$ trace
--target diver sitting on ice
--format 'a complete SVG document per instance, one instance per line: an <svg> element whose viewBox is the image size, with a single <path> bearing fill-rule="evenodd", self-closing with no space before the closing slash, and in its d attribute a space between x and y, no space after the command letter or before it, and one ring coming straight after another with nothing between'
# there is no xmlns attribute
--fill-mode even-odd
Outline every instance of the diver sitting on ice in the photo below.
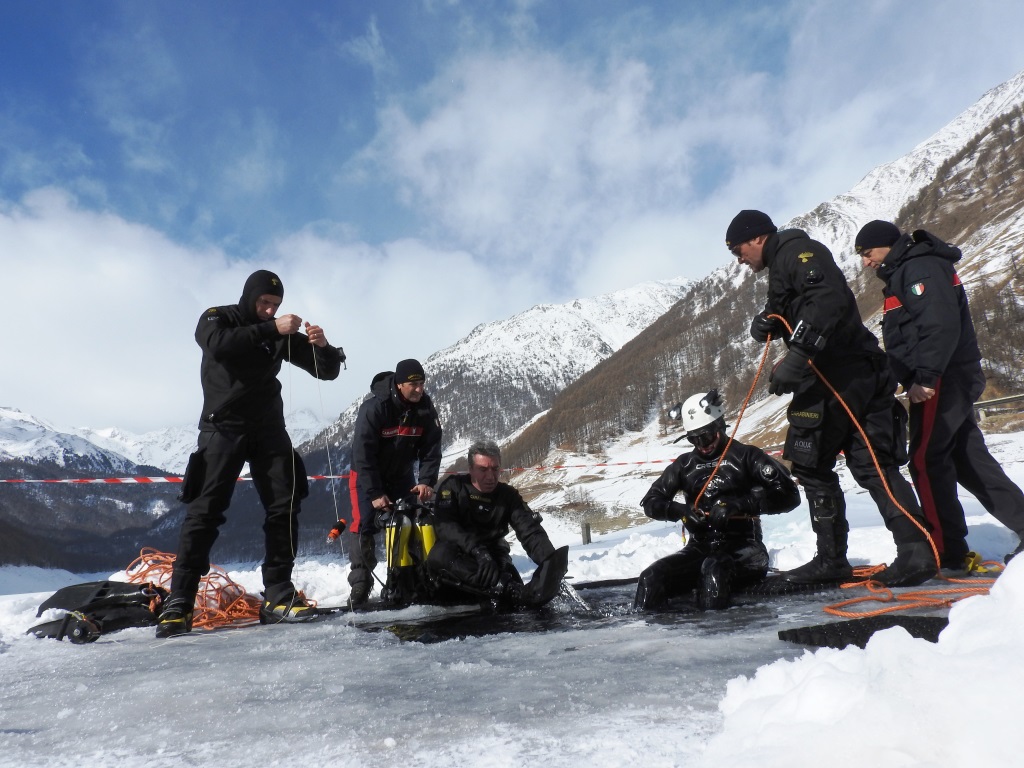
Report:
<svg viewBox="0 0 1024 768"><path fill-rule="evenodd" d="M503 605L541 605L556 595L567 568L568 547L555 549L541 523L541 516L529 508L517 490L508 484L500 481L501 459L499 447L489 440L473 443L468 452L469 475L451 475L439 485L436 499L434 529L436 539L427 558L428 571L443 585L464 594L493 598ZM525 586L510 556L510 547L505 538L511 526L529 557L539 566L530 583Z"/></svg>
<svg viewBox="0 0 1024 768"><path fill-rule="evenodd" d="M763 542L759 515L789 512L801 504L797 485L783 466L760 449L734 440L723 457L728 441L722 401L717 390L689 397L681 406L681 417L686 437L695 449L676 458L640 501L646 515L657 520L682 521L690 539L680 552L663 557L640 574L634 605L638 609L652 609L663 605L667 600L697 590L698 604L702 609L727 607L731 590L764 580L770 560ZM685 504L673 500L680 491L684 496Z"/></svg>

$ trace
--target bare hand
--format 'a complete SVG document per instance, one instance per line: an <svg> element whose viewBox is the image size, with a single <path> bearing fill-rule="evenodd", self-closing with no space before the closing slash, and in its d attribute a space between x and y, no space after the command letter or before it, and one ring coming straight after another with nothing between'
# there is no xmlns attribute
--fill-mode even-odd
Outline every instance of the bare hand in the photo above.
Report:
<svg viewBox="0 0 1024 768"><path fill-rule="evenodd" d="M371 504L374 509L383 509L392 506L392 502L387 495L382 495L376 499L372 500Z"/></svg>
<svg viewBox="0 0 1024 768"><path fill-rule="evenodd" d="M934 388L925 387L918 384L913 384L910 389L909 394L909 398L912 403L922 403L934 397L936 392Z"/></svg>
<svg viewBox="0 0 1024 768"><path fill-rule="evenodd" d="M293 314L286 314L275 319L276 327L280 335L290 335L296 333L299 329L302 323L301 318Z"/></svg>
<svg viewBox="0 0 1024 768"><path fill-rule="evenodd" d="M322 348L328 345L323 329L317 325L312 325L308 322L305 322L305 328L306 334L310 341L310 343Z"/></svg>
<svg viewBox="0 0 1024 768"><path fill-rule="evenodd" d="M433 490L431 486L423 484L419 484L410 489L410 492L416 494L420 502L429 501L433 496Z"/></svg>

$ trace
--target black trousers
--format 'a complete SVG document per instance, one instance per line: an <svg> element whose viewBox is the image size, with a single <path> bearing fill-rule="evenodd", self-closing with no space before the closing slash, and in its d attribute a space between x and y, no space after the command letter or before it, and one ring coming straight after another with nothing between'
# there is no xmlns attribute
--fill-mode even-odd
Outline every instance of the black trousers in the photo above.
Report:
<svg viewBox="0 0 1024 768"><path fill-rule="evenodd" d="M901 474L897 443L894 420L894 408L903 408L895 399L896 382L887 366L865 359L823 372L862 427L870 443L870 448L840 402L819 380L806 391L795 394L788 412L789 426L784 454L793 464L793 474L804 486L806 497L827 496L841 499L843 494L835 466L840 453L845 454L847 466L856 482L868 491L898 545L923 540L923 534L899 509L885 490L886 483L899 505L917 518L923 520L919 504L909 481ZM884 484L872 456L872 451L885 479Z"/></svg>
<svg viewBox="0 0 1024 768"><path fill-rule="evenodd" d="M298 516L301 501L308 493L305 468L283 427L269 427L242 432L200 431L196 461L190 463L189 472L200 472L201 478L185 478L199 489L196 498L190 502L181 528L177 556L173 567L172 591L196 592L200 579L210 570L210 553L217 538L244 462L249 462L252 480L265 511L264 525L265 555L262 571L264 585L268 588L290 583L298 541Z"/></svg>
<svg viewBox="0 0 1024 768"><path fill-rule="evenodd" d="M710 551L707 543L691 538L680 552L661 558L644 570L639 577L637 594L645 596L642 608L656 608L670 598L687 595L699 586L702 565ZM733 584L738 587L745 586L762 581L768 572L769 556L763 543L753 539L744 540L730 541L723 545L724 551L732 558L735 568Z"/></svg>
<svg viewBox="0 0 1024 768"><path fill-rule="evenodd" d="M369 503L364 503L357 489L354 474L350 479L350 486L353 524L346 533L350 562L350 571L348 578L349 586L365 585L368 589L372 589L373 573L383 552L377 540L378 529L375 520L376 512ZM406 495L415 482L403 483L386 487L384 492L394 503Z"/></svg>
<svg viewBox="0 0 1024 768"><path fill-rule="evenodd" d="M924 514L933 527L935 543L941 554L952 562L962 560L968 551L966 522L963 508L957 497L958 484L973 494L990 514L1020 536L1024 537L1024 492L1010 480L1001 466L990 454L974 415L972 383L946 375L939 380L934 397L924 403L912 404L910 410L910 472L916 486Z"/></svg>

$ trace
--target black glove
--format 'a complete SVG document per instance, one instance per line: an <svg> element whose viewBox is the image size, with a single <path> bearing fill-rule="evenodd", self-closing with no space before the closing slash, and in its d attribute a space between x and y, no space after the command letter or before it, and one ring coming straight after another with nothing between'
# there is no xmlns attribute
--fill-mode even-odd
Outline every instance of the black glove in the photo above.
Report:
<svg viewBox="0 0 1024 768"><path fill-rule="evenodd" d="M815 375L809 364L810 356L801 349L792 346L787 354L771 373L769 379L769 392L774 395L781 395L801 390L808 379Z"/></svg>
<svg viewBox="0 0 1024 768"><path fill-rule="evenodd" d="M384 530L391 521L395 509L390 505L376 509L375 508L374 519L374 526L377 531Z"/></svg>
<svg viewBox="0 0 1024 768"><path fill-rule="evenodd" d="M689 505L680 505L685 507L685 512L682 517L683 524L692 533L700 533L706 531L708 520L707 514L712 505L706 502L702 499L697 510Z"/></svg>
<svg viewBox="0 0 1024 768"><path fill-rule="evenodd" d="M724 532L728 522L729 518L735 514L735 505L729 501L724 499L719 499L711 508L709 515L709 523L712 531Z"/></svg>
<svg viewBox="0 0 1024 768"><path fill-rule="evenodd" d="M774 317L770 318L763 312L753 317L750 328L750 335L757 342L764 343L768 341L769 334L774 338L779 338L782 333L783 327L780 321Z"/></svg>
<svg viewBox="0 0 1024 768"><path fill-rule="evenodd" d="M477 569L473 580L481 587L488 589L494 586L499 580L501 571L497 563L484 546L478 546L471 553L477 561Z"/></svg>

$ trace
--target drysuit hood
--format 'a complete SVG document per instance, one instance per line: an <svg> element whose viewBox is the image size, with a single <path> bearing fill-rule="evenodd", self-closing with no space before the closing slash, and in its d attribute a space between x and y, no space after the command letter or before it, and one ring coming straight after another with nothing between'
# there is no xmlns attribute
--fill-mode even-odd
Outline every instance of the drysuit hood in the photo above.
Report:
<svg viewBox="0 0 1024 768"><path fill-rule="evenodd" d="M282 282L276 274L267 270L258 270L250 275L246 280L239 303L239 307L244 318L249 322L254 323L259 321L256 311L256 300L263 295L271 295L283 298L284 291Z"/></svg>

